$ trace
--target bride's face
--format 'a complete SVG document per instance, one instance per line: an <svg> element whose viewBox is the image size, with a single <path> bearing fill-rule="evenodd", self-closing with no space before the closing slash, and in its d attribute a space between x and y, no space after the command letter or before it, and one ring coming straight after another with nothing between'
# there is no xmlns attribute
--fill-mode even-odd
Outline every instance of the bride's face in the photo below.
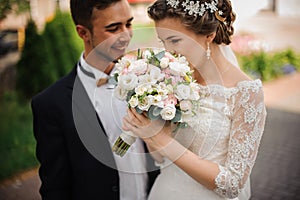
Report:
<svg viewBox="0 0 300 200"><path fill-rule="evenodd" d="M186 56L189 61L192 62L198 60L200 55L205 55L206 41L206 37L202 35L198 35L193 32L185 27L179 19L173 18L166 18L155 22L156 28L157 33L159 38L163 43L166 50L175 52L182 55Z"/></svg>

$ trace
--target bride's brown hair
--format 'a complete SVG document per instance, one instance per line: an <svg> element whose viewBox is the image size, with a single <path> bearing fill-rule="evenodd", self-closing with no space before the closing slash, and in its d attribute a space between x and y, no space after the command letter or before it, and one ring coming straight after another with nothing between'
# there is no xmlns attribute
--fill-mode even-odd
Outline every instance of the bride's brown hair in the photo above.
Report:
<svg viewBox="0 0 300 200"><path fill-rule="evenodd" d="M225 21L223 22L216 18L215 14L210 12L207 9L203 15L204 16L198 16L190 15L185 11L181 4L184 1L180 0L178 1L180 2L176 8L168 5L167 4L166 0L158 0L148 8L148 13L149 17L155 21L158 21L167 18L176 18L180 19L184 26L191 30L197 34L205 35L209 35L216 32L216 36L213 41L218 44L225 44L227 45L231 43L231 37L234 33L234 29L232 25L235 20L236 16L232 9L231 2L228 0L219 0L217 5L218 11L222 11L222 18L225 18ZM210 4L211 0L194 0L199 2L200 4L206 2Z"/></svg>

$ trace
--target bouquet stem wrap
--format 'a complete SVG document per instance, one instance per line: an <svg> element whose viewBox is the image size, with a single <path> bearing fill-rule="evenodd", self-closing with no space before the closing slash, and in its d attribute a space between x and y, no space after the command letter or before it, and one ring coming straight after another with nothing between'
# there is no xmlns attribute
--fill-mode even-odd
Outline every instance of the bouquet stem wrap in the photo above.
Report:
<svg viewBox="0 0 300 200"><path fill-rule="evenodd" d="M118 138L114 144L112 148L112 151L116 153L118 155L122 157L126 154L127 151L130 147L136 140L136 136L130 131L123 131L123 132Z"/></svg>

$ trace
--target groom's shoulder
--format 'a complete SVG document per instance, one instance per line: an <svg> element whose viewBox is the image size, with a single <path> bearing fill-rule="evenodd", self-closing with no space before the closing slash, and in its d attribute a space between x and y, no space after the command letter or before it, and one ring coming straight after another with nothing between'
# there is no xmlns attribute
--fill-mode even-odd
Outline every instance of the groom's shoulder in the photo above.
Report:
<svg viewBox="0 0 300 200"><path fill-rule="evenodd" d="M54 102L56 98L65 96L67 91L68 90L72 90L72 87L74 83L76 76L76 69L73 69L70 73L62 77L52 84L34 96L33 95L32 102L42 101L53 102Z"/></svg>

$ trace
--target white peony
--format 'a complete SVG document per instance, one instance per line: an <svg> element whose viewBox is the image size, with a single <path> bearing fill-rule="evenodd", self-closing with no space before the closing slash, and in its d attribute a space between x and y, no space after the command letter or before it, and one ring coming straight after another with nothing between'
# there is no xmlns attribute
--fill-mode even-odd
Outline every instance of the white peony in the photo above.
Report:
<svg viewBox="0 0 300 200"><path fill-rule="evenodd" d="M144 74L147 70L147 65L149 64L147 64L145 59L140 59L132 62L131 63L128 68L128 71L132 73L135 73L137 75Z"/></svg>
<svg viewBox="0 0 300 200"><path fill-rule="evenodd" d="M171 120L175 117L176 111L175 105L171 104L170 104L166 106L161 110L160 114L162 117L162 119L167 120Z"/></svg>
<svg viewBox="0 0 300 200"><path fill-rule="evenodd" d="M118 81L120 86L121 87L126 90L131 90L135 88L137 86L138 82L138 77L134 74L124 74L126 75L121 75L118 77Z"/></svg>
<svg viewBox="0 0 300 200"><path fill-rule="evenodd" d="M175 96L180 100L184 99L188 99L190 97L191 93L191 89L189 85L181 84L179 84L176 89L175 92Z"/></svg>
<svg viewBox="0 0 300 200"><path fill-rule="evenodd" d="M156 83L158 81L163 79L164 78L164 74L162 74L160 69L157 67L153 66L152 68L151 66L149 73L151 81L151 82Z"/></svg>

